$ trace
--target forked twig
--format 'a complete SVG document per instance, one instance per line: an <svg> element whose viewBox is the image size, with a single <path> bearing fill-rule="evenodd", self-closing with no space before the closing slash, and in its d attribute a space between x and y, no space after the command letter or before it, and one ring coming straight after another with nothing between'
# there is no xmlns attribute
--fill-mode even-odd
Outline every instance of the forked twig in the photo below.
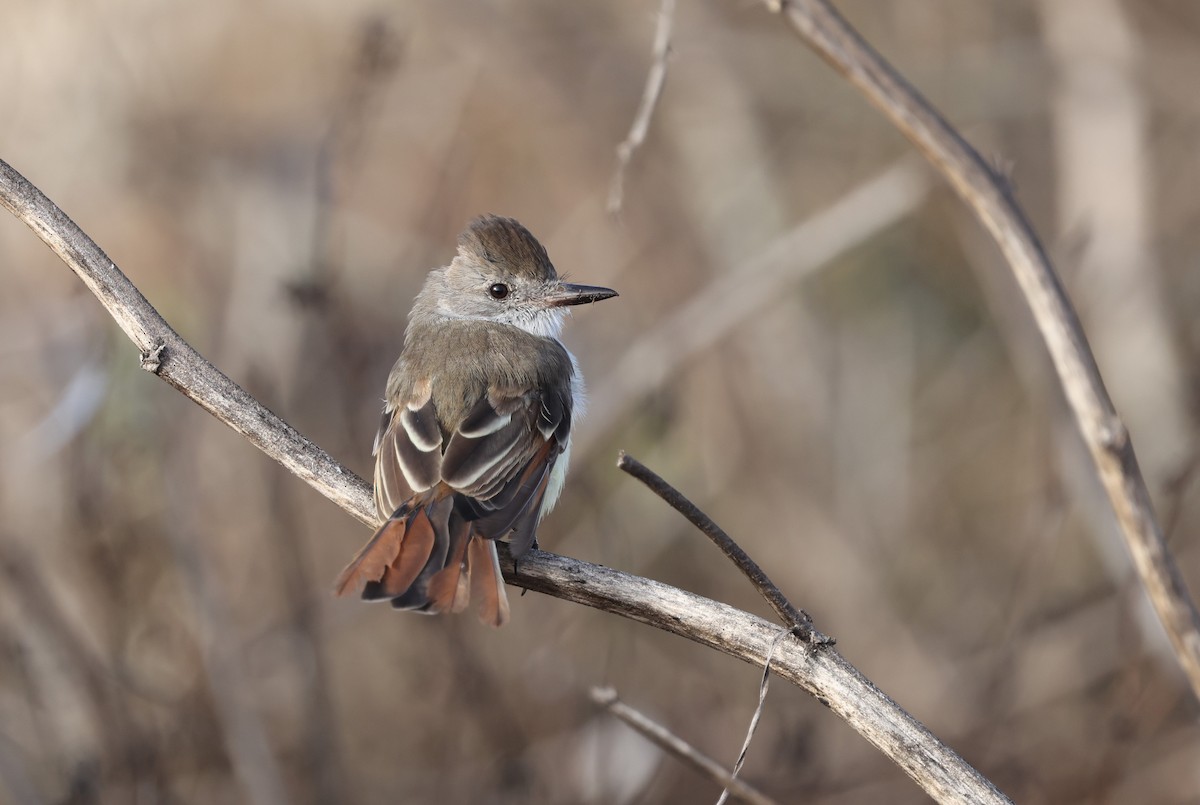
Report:
<svg viewBox="0 0 1200 805"><path fill-rule="evenodd" d="M734 798L752 805L774 805L775 801L743 781L738 779L718 763L666 728L620 700L615 689L592 687L591 698L610 713L664 750L723 786Z"/></svg>

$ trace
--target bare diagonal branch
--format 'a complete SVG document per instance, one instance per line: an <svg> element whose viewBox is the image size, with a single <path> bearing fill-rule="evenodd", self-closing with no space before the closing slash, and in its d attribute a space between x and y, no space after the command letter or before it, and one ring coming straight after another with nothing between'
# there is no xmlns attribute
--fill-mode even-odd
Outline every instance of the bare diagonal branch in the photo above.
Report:
<svg viewBox="0 0 1200 805"><path fill-rule="evenodd" d="M989 231L1001 249L1031 309L1101 483L1108 496L1139 575L1195 694L1200 699L1200 615L1162 535L1128 432L1109 397L1078 317L1036 234L1011 195L1008 184L935 109L850 26L826 0L764 0L770 10L781 11L800 37L851 83L901 131L945 177Z"/></svg>
<svg viewBox="0 0 1200 805"><path fill-rule="evenodd" d="M141 353L142 366L158 376L348 512L363 522L373 526L377 520L368 484L344 468L329 455L269 410L196 352L159 314L101 248L43 193L8 164L0 160L0 204L31 228L76 274L95 295Z"/></svg>

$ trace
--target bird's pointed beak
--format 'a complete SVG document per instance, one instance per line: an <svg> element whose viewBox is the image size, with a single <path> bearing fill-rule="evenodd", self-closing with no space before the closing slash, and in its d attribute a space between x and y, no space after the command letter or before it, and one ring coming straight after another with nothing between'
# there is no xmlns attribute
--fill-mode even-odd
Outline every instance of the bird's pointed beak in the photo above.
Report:
<svg viewBox="0 0 1200 805"><path fill-rule="evenodd" d="M618 296L617 292L609 288L568 283L560 283L557 289L548 295L545 299L547 305L553 307L577 305L596 302Z"/></svg>

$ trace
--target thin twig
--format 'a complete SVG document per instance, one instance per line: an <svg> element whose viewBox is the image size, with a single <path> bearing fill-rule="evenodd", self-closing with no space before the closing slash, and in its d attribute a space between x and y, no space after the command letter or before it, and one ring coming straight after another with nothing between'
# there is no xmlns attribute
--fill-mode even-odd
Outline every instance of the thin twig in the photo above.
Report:
<svg viewBox="0 0 1200 805"><path fill-rule="evenodd" d="M803 640L812 645L832 645L835 641L815 629L809 616L794 606L749 555L722 529L694 504L666 481L636 459L622 451L617 462L618 468L632 476L665 501L714 542L717 546L742 572L787 626Z"/></svg>
<svg viewBox="0 0 1200 805"><path fill-rule="evenodd" d="M80 228L12 167L0 159L0 202L48 244L94 293L145 357L163 345L157 374L353 516L372 526L377 523L369 486L265 408L203 358L170 327L130 281ZM523 556L518 574L505 545L501 545L502 570L508 583L626 617L687 638L761 667L778 628L753 615L654 581L535 550ZM1009 803L991 783L871 683L830 646L819 652L796 641L785 641L774 661L776 674L811 693L892 760L940 803Z"/></svg>
<svg viewBox="0 0 1200 805"><path fill-rule="evenodd" d="M591 698L610 713L667 752L710 778L723 787L738 800L756 805L774 805L774 801L743 781L738 779L718 763L666 728L620 700L614 688L592 687Z"/></svg>
<svg viewBox="0 0 1200 805"><path fill-rule="evenodd" d="M941 172L996 240L1029 304L1099 478L1109 498L1140 577L1196 697L1200 699L1200 615L1163 537L1127 430L1110 399L1076 313L1037 236L1003 180L951 125L824 0L763 0L770 9L783 12L798 35L874 104Z"/></svg>
<svg viewBox="0 0 1200 805"><path fill-rule="evenodd" d="M616 149L617 161L607 201L607 212L611 215L618 215L622 210L624 193L624 177L634 153L643 143L647 135L653 114L665 84L668 62L671 51L670 46L676 0L662 0L658 15L652 54L653 58L639 106L627 137Z"/></svg>
<svg viewBox="0 0 1200 805"><path fill-rule="evenodd" d="M772 662L776 650L781 641L789 632L781 630L772 641L765 660L759 688L758 701L747 730L747 733L731 774L731 782L738 782L737 777L744 765L753 738L755 734L764 709L766 696L768 691ZM715 805L724 805L733 787L728 784Z"/></svg>
<svg viewBox="0 0 1200 805"><path fill-rule="evenodd" d="M795 607L740 546L710 518L680 492L643 464L622 451L618 461L618 467L639 481L679 512L717 545L727 557L741 570L794 634L813 645L830 646L835 642L814 628L808 615ZM764 707L769 682L772 659L781 639L790 632L784 631L779 633L771 643L764 665L757 706L752 717L745 739L730 778L735 779L743 766ZM723 805L732 789L727 785L716 805Z"/></svg>

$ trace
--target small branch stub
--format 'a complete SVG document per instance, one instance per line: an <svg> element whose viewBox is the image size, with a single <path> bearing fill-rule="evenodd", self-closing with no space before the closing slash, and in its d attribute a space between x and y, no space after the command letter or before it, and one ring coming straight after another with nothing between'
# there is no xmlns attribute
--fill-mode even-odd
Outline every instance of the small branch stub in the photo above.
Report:
<svg viewBox="0 0 1200 805"><path fill-rule="evenodd" d="M140 364L142 369L155 374L159 373L166 348L166 344L161 340L157 340L152 348L142 352L140 356Z"/></svg>
<svg viewBox="0 0 1200 805"><path fill-rule="evenodd" d="M1100 442L1104 449L1113 455L1120 456L1127 448L1129 444L1129 433L1127 428L1117 416L1109 416L1099 429Z"/></svg>

